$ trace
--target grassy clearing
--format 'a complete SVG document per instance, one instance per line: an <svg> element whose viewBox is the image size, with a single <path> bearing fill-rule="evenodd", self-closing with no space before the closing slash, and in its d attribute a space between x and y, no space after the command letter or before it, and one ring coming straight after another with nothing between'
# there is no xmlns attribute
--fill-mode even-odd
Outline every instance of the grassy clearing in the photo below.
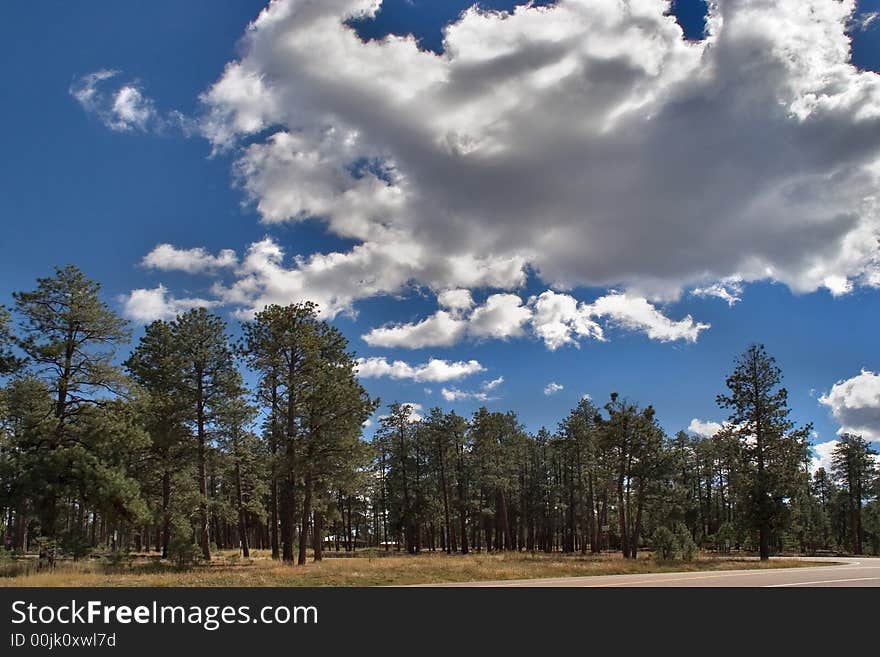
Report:
<svg viewBox="0 0 880 657"><path fill-rule="evenodd" d="M62 587L67 586L103 587L108 586L196 587L217 586L374 586L556 577L695 571L798 567L816 565L812 562L792 560L774 560L768 564L744 557L734 558L703 557L690 563L658 563L647 555L634 561L614 555L591 556L523 553L455 555L436 554L380 556L368 553L352 558L330 558L302 567L283 565L257 553L252 559L244 560L229 553L217 555L210 564L201 564L182 571L155 559L137 558L123 565L113 565L97 561L61 562L53 572L36 572L16 577L0 578L0 586Z"/></svg>

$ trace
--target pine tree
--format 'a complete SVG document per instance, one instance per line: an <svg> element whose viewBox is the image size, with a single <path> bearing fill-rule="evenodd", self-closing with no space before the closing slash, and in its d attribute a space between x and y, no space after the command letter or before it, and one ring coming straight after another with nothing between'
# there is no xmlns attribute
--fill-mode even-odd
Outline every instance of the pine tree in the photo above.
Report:
<svg viewBox="0 0 880 657"><path fill-rule="evenodd" d="M144 335L124 365L145 393L142 421L151 438L151 463L155 473L145 475L145 490L149 492L159 489L152 497L158 501L156 512L160 535L157 542L163 557L167 559L169 543L174 522L172 517L173 473L192 467L189 429L187 423L192 408L187 395L186 374L186 363L181 352L177 347L171 325L163 321L156 321L147 326Z"/></svg>
<svg viewBox="0 0 880 657"><path fill-rule="evenodd" d="M38 279L36 290L14 293L16 308L23 321L19 344L29 359L31 371L46 384L53 399L53 427L41 446L44 457L41 462L44 485L39 512L42 534L51 546L44 556L54 562L54 546L59 530L59 503L71 485L72 463L80 457L85 446L77 423L108 396L123 393L127 384L125 378L113 362L117 347L130 336L125 323L99 298L100 285L87 279L77 267L69 266L56 269L55 277Z"/></svg>
<svg viewBox="0 0 880 657"><path fill-rule="evenodd" d="M402 531L406 551L411 554L420 553L420 520L416 503L417 491L417 467L415 449L415 431L412 406L395 402L389 406L389 414L380 419L376 437L376 441L388 458L386 480L386 487L391 525L399 535Z"/></svg>
<svg viewBox="0 0 880 657"><path fill-rule="evenodd" d="M188 404L188 421L194 430L197 453L197 478L199 494L199 517L198 538L203 560L210 560L210 535L208 482L207 473L211 436L211 428L216 418L215 413L218 405L234 393L238 378L227 336L225 322L202 307L178 316L170 325L171 340L183 367L183 386L182 397Z"/></svg>
<svg viewBox="0 0 880 657"><path fill-rule="evenodd" d="M789 418L790 412L787 401L787 390L781 386L782 372L762 345L752 345L736 362L734 372L726 379L729 394L717 396L717 405L731 411L728 421L733 428L732 433L739 438L751 479L748 514L759 535L759 552L761 560L769 560L771 535L774 529L778 529L785 510L783 500L793 493L800 466L805 461L807 448L806 438L812 426L797 428Z"/></svg>
<svg viewBox="0 0 880 657"><path fill-rule="evenodd" d="M320 537L323 518L318 512L313 521L316 498L319 503L331 490L342 490L349 493L349 501L359 487L357 473L369 464L368 446L360 438L363 424L375 410L378 402L373 401L357 379L354 358L347 350L347 341L337 329L322 322L314 326L314 341L309 350L302 368L304 381L299 420L301 461L299 469L303 484L303 497L298 564L306 564L306 537L311 523L313 532L313 544L320 549Z"/></svg>
<svg viewBox="0 0 880 657"><path fill-rule="evenodd" d="M869 495L876 476L876 467L874 458L878 453L861 436L848 433L844 433L839 436L837 444L832 453L832 473L835 479L841 486L846 495L849 514L849 526L851 534L851 548L854 555L861 555L863 551L864 530L862 522L862 507Z"/></svg>
<svg viewBox="0 0 880 657"><path fill-rule="evenodd" d="M246 397L247 391L239 378L230 384L229 394L218 401L215 406L215 421L218 444L229 472L229 492L237 523L238 541L243 558L248 558L250 554L250 517L262 511L259 500L262 489L262 472L267 464L260 440L249 430L257 415L257 409L249 404Z"/></svg>

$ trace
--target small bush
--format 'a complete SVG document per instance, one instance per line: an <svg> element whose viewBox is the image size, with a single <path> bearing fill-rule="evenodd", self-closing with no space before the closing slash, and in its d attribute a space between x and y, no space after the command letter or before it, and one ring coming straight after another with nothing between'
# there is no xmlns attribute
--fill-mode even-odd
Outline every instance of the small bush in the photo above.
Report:
<svg viewBox="0 0 880 657"><path fill-rule="evenodd" d="M192 529L189 523L180 520L172 522L168 546L168 558L180 568L184 568L193 564L196 560L199 551L197 546L194 541Z"/></svg>
<svg viewBox="0 0 880 657"><path fill-rule="evenodd" d="M698 547L693 539L689 529L683 523L679 523L676 528L675 533L675 539L677 551L676 558L680 560L689 562L694 560L698 554Z"/></svg>
<svg viewBox="0 0 880 657"><path fill-rule="evenodd" d="M675 558L676 548L676 539L675 534L665 526L661 526L655 530L652 538L652 542L655 558L664 561L668 561Z"/></svg>
<svg viewBox="0 0 880 657"><path fill-rule="evenodd" d="M683 523L679 523L674 530L661 526L653 533L652 542L655 558L660 561L693 561L698 554L698 546L694 541L688 528Z"/></svg>
<svg viewBox="0 0 880 657"><path fill-rule="evenodd" d="M63 535L61 541L61 550L63 554L71 556L76 561L89 555L92 549L88 537L84 532L77 530L72 530Z"/></svg>

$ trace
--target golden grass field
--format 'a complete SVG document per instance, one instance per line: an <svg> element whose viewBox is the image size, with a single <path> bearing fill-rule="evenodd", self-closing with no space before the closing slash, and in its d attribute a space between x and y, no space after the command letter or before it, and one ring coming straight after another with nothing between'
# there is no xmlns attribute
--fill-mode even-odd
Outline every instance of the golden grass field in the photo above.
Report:
<svg viewBox="0 0 880 657"><path fill-rule="evenodd" d="M491 580L694 571L797 567L815 565L809 561L779 560L764 563L745 557L702 557L692 562L658 563L647 554L636 560L625 560L616 555L580 555L509 553L458 555L433 554L376 556L376 552L345 558L330 557L304 566L284 565L270 559L268 554L256 552L251 559L240 559L236 553L218 553L212 561L183 569L145 557L136 557L127 563L111 565L98 560L68 561L60 562L53 571L36 571L35 566L25 575L0 578L0 586L63 587L68 586L109 587L115 586L182 587L278 586L285 587L314 586L379 586Z"/></svg>

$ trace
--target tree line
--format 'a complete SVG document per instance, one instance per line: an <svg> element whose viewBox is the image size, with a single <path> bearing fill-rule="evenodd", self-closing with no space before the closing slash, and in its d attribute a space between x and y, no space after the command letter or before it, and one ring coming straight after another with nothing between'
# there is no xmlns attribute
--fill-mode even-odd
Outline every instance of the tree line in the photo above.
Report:
<svg viewBox="0 0 880 657"><path fill-rule="evenodd" d="M150 324L127 356L118 353L132 339L127 325L100 297L100 286L69 265L38 281L34 290L15 293L13 313L0 308L0 529L7 550L36 551L49 564L60 554L78 558L93 553L153 552L180 563L209 558L218 549L265 550L286 563L320 560L327 550L353 552L359 550L462 553L509 550L594 553L616 549L627 559L648 548L667 556L692 554L697 549L756 551L763 559L775 552L880 552L880 486L873 447L859 435L841 435L829 470L811 471L807 427L793 423L780 369L761 345L752 345L736 361L716 402L729 418L714 436L666 435L653 409L613 393L601 408L586 397L554 428L528 433L514 414L480 408L469 418L436 407L419 419L409 404L391 403L368 441L362 427L379 407L357 379L357 364L342 333L321 319L312 303L267 307L241 324L240 337L233 340L223 319L202 307Z"/></svg>

